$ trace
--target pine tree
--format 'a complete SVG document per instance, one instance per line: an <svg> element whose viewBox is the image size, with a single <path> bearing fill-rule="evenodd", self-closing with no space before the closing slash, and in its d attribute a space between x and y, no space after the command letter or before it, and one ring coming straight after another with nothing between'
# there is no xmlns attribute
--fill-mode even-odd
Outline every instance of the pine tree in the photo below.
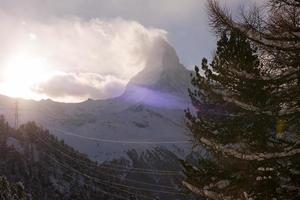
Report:
<svg viewBox="0 0 300 200"><path fill-rule="evenodd" d="M1 114L0 119L0 150L4 149L4 148L6 145L6 134L7 134L5 130L5 124L6 126L5 121L5 120L3 116Z"/></svg>
<svg viewBox="0 0 300 200"><path fill-rule="evenodd" d="M25 190L23 184L20 182L19 182L15 184L10 183L6 178L7 177L1 177L0 175L0 199L3 200L27 200L31 199L31 196L25 192Z"/></svg>
<svg viewBox="0 0 300 200"><path fill-rule="evenodd" d="M199 160L198 166L194 166L184 163L188 179L183 183L188 189L207 199L298 199L300 195L300 186L299 131L300 122L299 107L300 93L299 89L300 77L299 53L300 47L299 1L289 1L270 1L269 8L269 17L265 25L261 24L262 19L257 9L248 15L244 14L244 22L234 22L229 14L220 8L216 1L209 1L210 16L212 24L219 36L218 47L212 62L208 64L207 58L202 60L202 70L195 66L195 73L192 78L194 89L189 91L195 109L186 110L187 124L197 142L207 150L207 155Z"/></svg>

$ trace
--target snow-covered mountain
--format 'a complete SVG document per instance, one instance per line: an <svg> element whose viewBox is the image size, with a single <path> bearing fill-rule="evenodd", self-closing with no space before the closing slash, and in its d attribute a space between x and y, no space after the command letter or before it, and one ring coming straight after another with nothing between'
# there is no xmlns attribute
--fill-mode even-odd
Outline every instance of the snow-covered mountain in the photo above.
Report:
<svg viewBox="0 0 300 200"><path fill-rule="evenodd" d="M98 161L103 161L126 156L128 151L133 149L137 152L141 152L158 147L168 149L180 157L184 156L188 153L191 146L187 141L189 141L188 132L184 125L184 109L189 106L189 99L187 91L190 81L190 72L180 63L175 51L165 40L157 41L149 55L146 63L146 67L135 76L129 83L124 93L119 97L113 99L103 100L88 100L84 102L73 104L59 103L48 100L44 100L39 102L24 100L19 100L20 116L21 122L33 120L39 123L50 130L57 137L65 140L65 142L81 152ZM0 99L0 112L9 117L8 120L13 121L13 110L14 100L10 98L2 96Z"/></svg>
<svg viewBox="0 0 300 200"><path fill-rule="evenodd" d="M147 199L178 200L193 199L192 195L186 195L181 188L181 181L184 177L181 166L177 156L168 150L159 147L141 152L134 150L127 151L127 158L117 159L100 164L87 158L85 155L72 148L56 138L47 131L39 127L34 123L30 122L23 125L19 129L14 129L6 124L5 118L0 117L0 147L1 151L0 162L0 182L3 182L3 175L10 181L17 182L20 187L16 191L1 187L1 199L12 199L2 194L16 193L19 196L29 196L23 192L30 193L32 199L51 199L65 200L105 199L109 200L130 199ZM163 169L167 169L167 171L159 171Z"/></svg>

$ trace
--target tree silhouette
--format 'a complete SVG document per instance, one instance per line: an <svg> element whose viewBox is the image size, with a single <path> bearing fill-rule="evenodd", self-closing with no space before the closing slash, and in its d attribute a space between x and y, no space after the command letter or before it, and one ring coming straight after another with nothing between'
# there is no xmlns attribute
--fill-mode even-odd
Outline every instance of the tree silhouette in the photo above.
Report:
<svg viewBox="0 0 300 200"><path fill-rule="evenodd" d="M228 10L222 9L216 1L211 0L208 7L211 24L219 38L217 50L212 62L209 65L207 59L203 59L201 70L196 66L192 80L193 88L189 91L195 109L186 110L187 123L197 143L204 147L208 151L208 156L201 158L197 166L184 162L187 178L183 183L187 188L200 195L210 199L298 199L300 195L299 173L300 169L299 149L300 103L300 67L299 63L300 37L300 10L298 1L276 1L270 0L268 6L268 17L263 17L257 9L242 14L243 21L234 21Z"/></svg>

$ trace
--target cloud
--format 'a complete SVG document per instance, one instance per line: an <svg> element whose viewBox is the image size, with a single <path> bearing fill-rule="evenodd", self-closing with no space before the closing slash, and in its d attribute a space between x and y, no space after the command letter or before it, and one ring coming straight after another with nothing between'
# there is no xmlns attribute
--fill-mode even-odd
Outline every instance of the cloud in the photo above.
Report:
<svg viewBox="0 0 300 200"><path fill-rule="evenodd" d="M138 23L133 21L126 21L121 19L107 20L93 19L89 21L84 21L78 18L71 19L62 19L56 20L47 25L41 24L42 25L30 24L26 25L30 32L35 34L37 38L35 42L34 51L37 51L52 60L59 70L63 70L66 72L90 72L99 73L103 75L114 75L125 79L140 70L143 66L145 58L150 50L154 41L158 38L165 37L165 32L157 29L147 29Z"/></svg>
<svg viewBox="0 0 300 200"><path fill-rule="evenodd" d="M206 0L42 0L0 0L0 7L4 10L13 14L21 18L34 18L43 21L53 17L77 16L83 19L104 18L112 18L121 17L125 19L137 21L146 26L158 27L168 31L170 33L168 37L170 42L176 49L182 62L187 66L192 67L204 57L210 57L215 47L216 39L210 29L207 17ZM222 4L234 9L237 13L239 5L245 4L251 4L255 3L260 5L267 0L219 0Z"/></svg>
<svg viewBox="0 0 300 200"><path fill-rule="evenodd" d="M169 32L168 40L176 49L182 62L188 67L192 67L204 57L210 57L215 47L216 39L208 26L207 12L205 5L205 0L97 0L61 0L57 1L49 0L0 0L0 40L1 44L0 53L0 93L4 77L2 72L7 62L19 56L28 58L27 63L36 63L36 60L46 60L48 70L51 75L57 75L57 72L68 74L72 74L77 77L81 76L86 73L91 73L106 77L114 77L118 82L125 83L119 87L123 88L131 77L144 67L145 59L152 51L154 41L166 37L166 32L162 30L148 27L160 27ZM51 84L51 80L44 80L35 92L36 99L50 97L56 100L62 99L50 91L46 83ZM221 3L237 11L240 4L251 4L255 2L259 4L266 1L250 0L246 2L241 0L220 0ZM92 98L108 98L113 96L118 92L113 92L110 96L108 92L100 95L93 93L89 95L81 94ZM67 94L73 99L77 99L69 91L63 98L68 99ZM77 93L78 99L84 98ZM56 78L52 77L52 81Z"/></svg>
<svg viewBox="0 0 300 200"><path fill-rule="evenodd" d="M79 74L70 73L66 74L60 74L53 76L45 82L36 85L32 88L35 92L46 94L51 97L60 101L65 101L72 102L83 101L88 98L92 98L101 99L109 97L115 97L121 95L121 94L126 83L122 80L110 75L104 76L99 74L91 73L81 73Z"/></svg>
<svg viewBox="0 0 300 200"><path fill-rule="evenodd" d="M46 68L49 74L47 78L31 87L32 92L61 101L80 101L88 98L99 99L114 97L122 93L127 82L136 74L143 69L147 60L155 45L156 41L162 40L166 40L167 34L164 30L152 28L146 28L137 22L133 21L124 20L120 18L108 20L98 19L84 20L76 17L54 18L42 22L37 20L29 19L25 21L2 12L0 20L1 27L0 36L0 42L2 45L0 59L0 75L2 73L8 60L16 58L20 55L32 60L45 60L46 66L39 66ZM0 77L0 85L5 77Z"/></svg>

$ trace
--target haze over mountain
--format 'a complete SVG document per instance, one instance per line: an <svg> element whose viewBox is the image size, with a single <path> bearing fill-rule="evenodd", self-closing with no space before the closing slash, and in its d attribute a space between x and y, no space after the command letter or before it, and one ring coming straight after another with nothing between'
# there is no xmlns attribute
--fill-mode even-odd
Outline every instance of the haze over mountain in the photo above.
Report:
<svg viewBox="0 0 300 200"><path fill-rule="evenodd" d="M146 61L146 67L130 80L124 93L119 97L106 100L88 100L84 102L73 104L59 103L48 100L44 100L39 102L26 100L19 100L20 118L22 122L34 120L48 129L59 138L64 139L66 143L83 153L86 153L91 158L98 161L109 160L125 156L127 151L133 149L139 152L156 147L165 147L175 152L180 156L184 156L186 154L181 150L189 148L187 132L184 125L184 114L183 110L189 106L189 99L187 91L190 82L189 71L181 64L175 51L166 40L161 39L156 41L152 48ZM14 104L14 100L6 97L1 97L0 108L12 108ZM4 113L7 117L14 111L9 109Z"/></svg>
<svg viewBox="0 0 300 200"><path fill-rule="evenodd" d="M116 98L104 100L94 100L90 99L81 103L60 103L49 100L34 101L18 99L19 119L22 124L29 121L34 121L49 130L51 134L65 142L59 142L46 135L34 136L33 144L27 144L35 146L33 154L39 155L34 162L43 168L33 168L38 173L44 169L53 169L44 162L48 160L57 167L42 180L37 179L33 183L27 180L25 175L21 174L16 178L8 172L6 174L9 179L15 181L22 180L27 188L33 193L35 198L59 198L71 199L77 195L84 199L98 199L106 195L102 190L120 195L129 195L120 193L120 187L112 184L123 184L129 187L143 188L149 196L154 196L158 199L170 200L177 199L191 199L191 196L182 196L177 182L184 176L179 159L193 158L187 129L184 124L184 109L189 106L189 98L187 90L190 80L190 72L180 63L175 51L166 40L157 40L150 51L144 68L130 80L123 94ZM90 176L96 176L101 180L110 180L112 176L118 180L107 186L100 185L100 193L97 189L85 191L82 187L85 183L79 184L76 179L86 178L80 174L72 175L75 168L85 170L85 166L81 165L83 161L90 166L92 162L84 158L85 153L90 159L99 163L99 172L85 171ZM13 126L14 124L15 104L16 100L5 96L0 96L0 111ZM22 142L9 136L7 143L11 147L22 149ZM45 189L35 188L45 179L49 187ZM79 178L69 181L63 178L66 173ZM69 148L67 144L75 149L70 156L64 153ZM72 167L69 169L63 168L63 164ZM59 144L64 144L64 148L58 148ZM40 141L53 141L40 144ZM55 173L61 173L61 176L56 176ZM158 170L163 174L157 175ZM108 195L111 199L115 196ZM137 183L144 183L144 186ZM78 185L74 189L73 185ZM35 191L44 191L39 193Z"/></svg>

